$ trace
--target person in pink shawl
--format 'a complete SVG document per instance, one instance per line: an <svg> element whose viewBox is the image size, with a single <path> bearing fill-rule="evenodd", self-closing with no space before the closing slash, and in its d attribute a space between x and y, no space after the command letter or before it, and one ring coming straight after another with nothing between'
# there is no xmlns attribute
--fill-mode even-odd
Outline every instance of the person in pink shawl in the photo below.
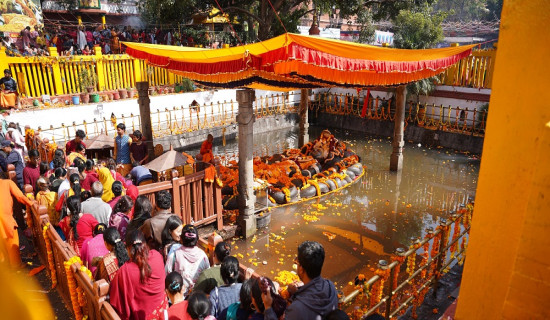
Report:
<svg viewBox="0 0 550 320"><path fill-rule="evenodd" d="M209 261L207 256L203 250L196 246L198 239L198 233L195 227L191 225L185 225L182 231L181 239L182 243L181 247L168 254L165 266L166 275L173 271L177 271L181 274L187 288L192 289L202 271L210 267Z"/></svg>
<svg viewBox="0 0 550 320"><path fill-rule="evenodd" d="M85 241L80 251L80 255L85 266L94 274L95 274L97 267L97 262L105 255L109 253L109 251L106 247L104 242L103 233L107 227L105 224L101 223L95 226L93 233L94 237ZM96 260L94 264L94 259Z"/></svg>
<svg viewBox="0 0 550 320"><path fill-rule="evenodd" d="M129 196L122 196L115 205L113 209L113 212L110 217L109 222L109 227L115 227L120 234L122 238L125 238L126 230L130 220L129 215L133 207L134 203Z"/></svg>
<svg viewBox="0 0 550 320"><path fill-rule="evenodd" d="M166 300L165 285L165 274L163 270L163 259L160 253L155 250L150 251L142 231L136 230L127 234L126 239L126 247L129 254L130 260L120 267L110 285L110 302L122 320L130 319L133 320L144 320L160 305Z"/></svg>

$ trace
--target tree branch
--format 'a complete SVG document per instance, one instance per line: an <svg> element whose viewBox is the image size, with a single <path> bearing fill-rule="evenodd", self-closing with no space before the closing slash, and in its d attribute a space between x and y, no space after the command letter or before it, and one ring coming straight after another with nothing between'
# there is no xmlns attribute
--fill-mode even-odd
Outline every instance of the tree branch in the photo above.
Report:
<svg viewBox="0 0 550 320"><path fill-rule="evenodd" d="M256 15L244 9L237 7L228 7L223 9L224 12L239 12L244 14L252 18L257 21L261 24L265 24L266 22L262 20ZM223 14L222 13L222 11L220 11L217 15Z"/></svg>

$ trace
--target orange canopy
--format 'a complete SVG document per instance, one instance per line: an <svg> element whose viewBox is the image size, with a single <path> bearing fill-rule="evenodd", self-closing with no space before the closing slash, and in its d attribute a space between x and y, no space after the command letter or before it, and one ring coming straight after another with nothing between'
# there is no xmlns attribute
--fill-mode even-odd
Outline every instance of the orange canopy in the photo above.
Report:
<svg viewBox="0 0 550 320"><path fill-rule="evenodd" d="M413 50L385 48L337 40L287 33L280 36L258 43L222 49L204 49L125 42L128 54L136 58L147 60L149 64L165 68L202 84L213 87L233 88L244 87L277 89L327 87L339 86L344 87L388 86L402 84L437 75L461 59L468 56L475 45L434 49Z"/></svg>

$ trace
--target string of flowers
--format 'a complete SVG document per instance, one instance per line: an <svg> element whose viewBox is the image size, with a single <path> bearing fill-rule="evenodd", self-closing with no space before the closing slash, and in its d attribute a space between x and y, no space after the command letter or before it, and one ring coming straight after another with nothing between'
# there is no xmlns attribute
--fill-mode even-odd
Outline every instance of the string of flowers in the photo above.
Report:
<svg viewBox="0 0 550 320"><path fill-rule="evenodd" d="M456 219L454 222L453 234L452 238L452 242L453 242L450 248L451 255L451 259L453 259L455 256L458 245L458 241L455 241L458 237L460 233L460 225L459 220L461 219Z"/></svg>
<svg viewBox="0 0 550 320"><path fill-rule="evenodd" d="M384 270L380 268L379 268L375 270L375 275L377 275L381 278L373 284L370 291L369 304L369 309L375 306L382 299L384 284L387 279L389 276L389 270Z"/></svg>
<svg viewBox="0 0 550 320"><path fill-rule="evenodd" d="M56 287L57 283L57 278L55 266L53 256L52 246L51 241L47 235L47 231L50 226L50 225L49 221L43 228L43 236L45 243L47 255L48 265L50 270L50 274L52 283L52 289Z"/></svg>
<svg viewBox="0 0 550 320"><path fill-rule="evenodd" d="M71 269L72 265L77 262L80 262L80 258L78 256L74 256L68 260L64 262L64 266L66 273L68 286L71 302L75 316L76 320L82 320L83 316L81 308L79 303L77 290L77 286L74 275Z"/></svg>

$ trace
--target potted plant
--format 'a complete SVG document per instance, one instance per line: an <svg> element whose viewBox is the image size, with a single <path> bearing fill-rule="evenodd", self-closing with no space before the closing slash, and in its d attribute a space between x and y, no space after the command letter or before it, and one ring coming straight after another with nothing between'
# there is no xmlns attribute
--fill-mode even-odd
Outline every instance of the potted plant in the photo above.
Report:
<svg viewBox="0 0 550 320"><path fill-rule="evenodd" d="M120 99L120 95L118 90L114 90L112 93L113 97L113 100L118 100Z"/></svg>
<svg viewBox="0 0 550 320"><path fill-rule="evenodd" d="M135 89L131 87L127 87L129 88L125 88L127 89L128 97L129 98L133 98L135 95Z"/></svg>
<svg viewBox="0 0 550 320"><path fill-rule="evenodd" d="M149 87L148 92L149 90L149 95L153 95L155 92L156 91L154 86L150 86L152 87Z"/></svg>
<svg viewBox="0 0 550 320"><path fill-rule="evenodd" d="M83 66L78 74L81 95L80 96L82 103L89 103L90 99L90 93L94 92L95 88L97 84L97 76L94 69L89 69Z"/></svg>
<svg viewBox="0 0 550 320"><path fill-rule="evenodd" d="M109 101L113 100L114 94L113 96L113 92L108 91L107 93L106 91L106 94L108 98Z"/></svg>
<svg viewBox="0 0 550 320"><path fill-rule="evenodd" d="M128 93L127 89L122 88L124 89L119 89L118 91L121 99L127 99L128 97Z"/></svg>

